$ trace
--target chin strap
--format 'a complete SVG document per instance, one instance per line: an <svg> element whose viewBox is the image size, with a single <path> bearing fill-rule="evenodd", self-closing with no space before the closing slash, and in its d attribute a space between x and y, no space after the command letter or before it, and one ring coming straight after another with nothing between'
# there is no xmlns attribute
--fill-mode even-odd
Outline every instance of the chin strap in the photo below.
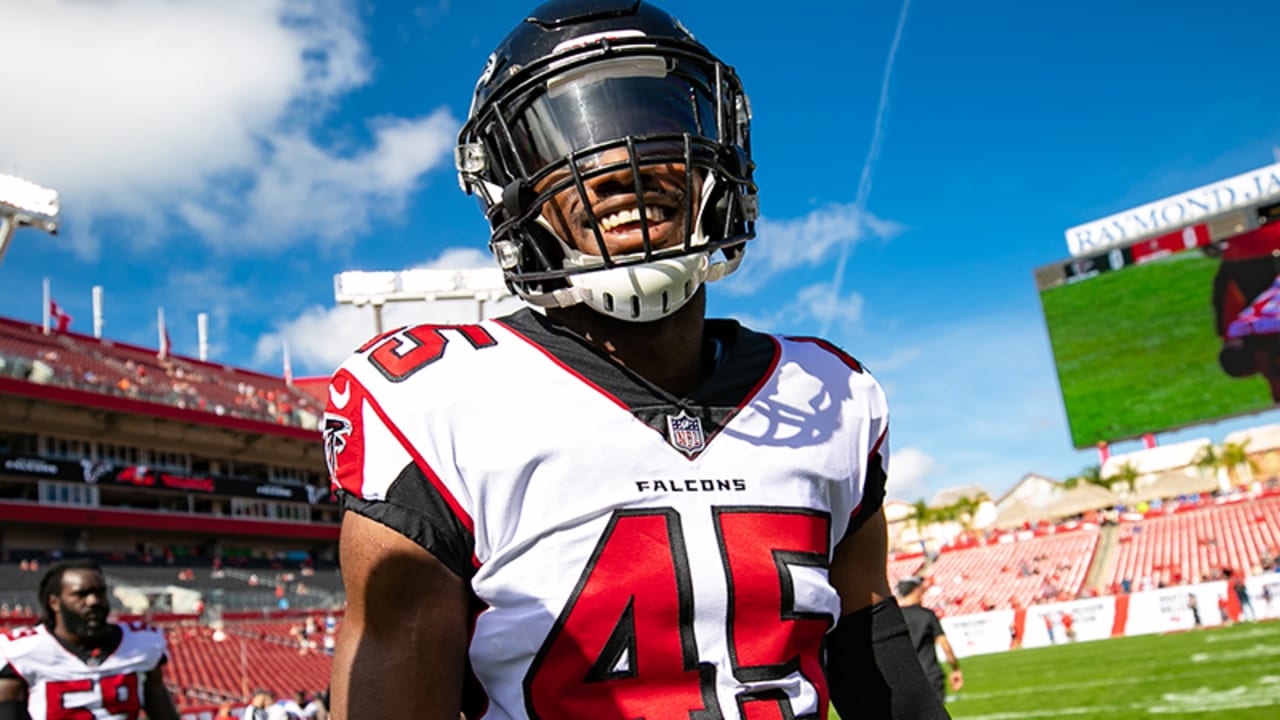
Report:
<svg viewBox="0 0 1280 720"><path fill-rule="evenodd" d="M581 288L569 287L547 292L527 293L517 286L516 292L522 300L531 305L543 308L565 308L582 302Z"/></svg>
<svg viewBox="0 0 1280 720"><path fill-rule="evenodd" d="M734 272L740 263L743 254L739 251L714 262L705 254L683 256L634 265L594 270L570 276L569 287L538 293L527 293L517 286L517 294L529 304L544 308L562 308L584 303L597 312L616 319L633 322L649 322L672 314L689 301L703 284L720 280ZM632 313L633 302L638 303L639 314ZM661 305L664 293L668 298L665 308Z"/></svg>

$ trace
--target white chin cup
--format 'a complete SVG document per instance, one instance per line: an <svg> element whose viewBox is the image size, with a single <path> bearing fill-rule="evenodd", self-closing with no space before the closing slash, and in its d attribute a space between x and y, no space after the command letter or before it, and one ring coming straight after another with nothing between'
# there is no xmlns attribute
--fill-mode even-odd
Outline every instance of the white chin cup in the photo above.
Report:
<svg viewBox="0 0 1280 720"><path fill-rule="evenodd" d="M710 262L706 253L697 253L641 264L593 271L571 276L567 280L577 291L576 295L593 310L615 319L632 322L650 322L670 315L687 303L707 279Z"/></svg>

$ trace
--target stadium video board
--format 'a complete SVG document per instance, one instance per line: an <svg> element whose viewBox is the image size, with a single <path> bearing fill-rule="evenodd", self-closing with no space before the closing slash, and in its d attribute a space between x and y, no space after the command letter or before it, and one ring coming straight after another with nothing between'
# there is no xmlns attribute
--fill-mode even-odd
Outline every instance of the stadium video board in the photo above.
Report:
<svg viewBox="0 0 1280 720"><path fill-rule="evenodd" d="M1074 447L1082 448L1280 407L1280 163L1252 173L1066 231L1072 257L1036 269L1035 276Z"/></svg>

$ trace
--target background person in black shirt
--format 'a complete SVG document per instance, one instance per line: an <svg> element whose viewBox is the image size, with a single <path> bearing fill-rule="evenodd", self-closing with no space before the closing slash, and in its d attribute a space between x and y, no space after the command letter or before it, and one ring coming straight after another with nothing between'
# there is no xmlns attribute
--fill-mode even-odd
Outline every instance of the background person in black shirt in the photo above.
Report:
<svg viewBox="0 0 1280 720"><path fill-rule="evenodd" d="M937 649L941 648L950 667L949 680L952 690L959 691L963 685L964 679L954 652L943 630L938 617L933 611L921 605L925 589L925 579L917 575L898 581L896 588L902 612L905 618L912 644L929 681L938 693L939 697L945 699L947 678L938 662Z"/></svg>

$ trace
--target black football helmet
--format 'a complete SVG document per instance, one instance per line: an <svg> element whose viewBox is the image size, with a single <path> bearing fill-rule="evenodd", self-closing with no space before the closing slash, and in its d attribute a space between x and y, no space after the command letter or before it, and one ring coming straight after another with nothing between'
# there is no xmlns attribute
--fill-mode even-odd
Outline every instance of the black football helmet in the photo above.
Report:
<svg viewBox="0 0 1280 720"><path fill-rule="evenodd" d="M746 241L753 237L758 208L750 150L750 108L737 74L698 42L675 18L642 0L553 0L537 8L506 37L490 57L477 84L467 122L461 130L454 158L463 190L477 196L492 227L490 247L513 290L532 305L563 308L583 301L599 312L624 320L647 321L666 316L687 302L704 282L721 278L737 268ZM643 250L610 255L600 221L590 207L584 182L622 171L633 179L635 204L628 221L639 225ZM641 177L645 167L657 165L684 168L683 213L683 243L676 247L654 247L649 230L657 209L645 206ZM582 253L544 218L543 207L564 192L577 193L599 253Z"/></svg>

